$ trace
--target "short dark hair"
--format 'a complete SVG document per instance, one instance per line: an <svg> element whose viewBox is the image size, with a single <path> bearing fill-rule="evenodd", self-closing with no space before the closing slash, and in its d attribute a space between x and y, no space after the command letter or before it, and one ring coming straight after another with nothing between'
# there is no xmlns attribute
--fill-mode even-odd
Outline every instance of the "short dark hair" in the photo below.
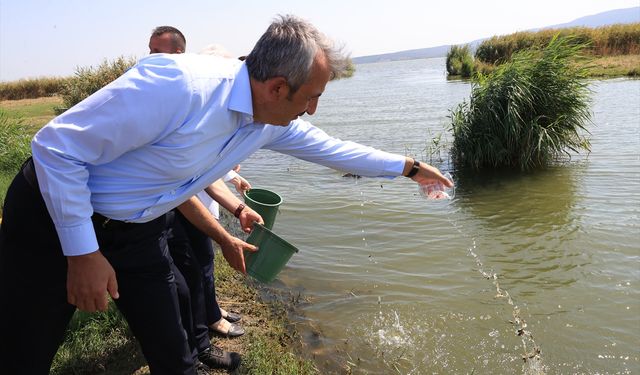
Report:
<svg viewBox="0 0 640 375"><path fill-rule="evenodd" d="M186 51L186 39L180 30L174 27L170 26L158 26L152 30L151 37L160 36L166 33L170 33L172 36L172 41L174 49L181 49L182 51Z"/></svg>

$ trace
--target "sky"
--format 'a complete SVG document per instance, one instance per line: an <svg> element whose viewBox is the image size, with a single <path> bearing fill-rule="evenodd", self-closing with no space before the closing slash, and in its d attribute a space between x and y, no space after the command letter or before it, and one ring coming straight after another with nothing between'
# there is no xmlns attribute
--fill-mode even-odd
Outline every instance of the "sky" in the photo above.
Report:
<svg viewBox="0 0 640 375"><path fill-rule="evenodd" d="M209 44L219 44L235 55L246 55L277 14L294 14L310 21L323 32L342 45L354 57L453 44L461 44L482 38L568 22L577 18L609 10L640 6L640 0L461 0L452 1L404 0L322 0L318 1L290 0L72 0L0 0L0 81L13 81L19 79L73 75L77 67L97 66L106 59L112 60L120 56L139 58L148 54L148 40L152 29L159 25L172 25L181 30L187 39L187 52L198 52Z"/></svg>

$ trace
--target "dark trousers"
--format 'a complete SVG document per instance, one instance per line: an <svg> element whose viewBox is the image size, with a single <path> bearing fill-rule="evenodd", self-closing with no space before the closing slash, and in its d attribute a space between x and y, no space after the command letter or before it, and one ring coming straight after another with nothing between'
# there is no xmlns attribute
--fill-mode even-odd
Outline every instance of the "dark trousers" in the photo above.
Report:
<svg viewBox="0 0 640 375"><path fill-rule="evenodd" d="M0 233L0 372L10 374L48 374L54 356L63 339L66 328L76 307L68 304L66 294L66 277L67 265L53 224L38 189L30 184L19 172L7 191ZM188 345L186 334L181 323L173 266L167 245L167 231L170 224L169 216L165 215L148 223L103 226L95 219L94 224L101 251L115 270L119 289L120 298L115 301L141 346L152 374L195 374L193 354Z"/></svg>
<svg viewBox="0 0 640 375"><path fill-rule="evenodd" d="M208 330L208 325L217 321L222 317L216 300L213 270L214 250L210 239L189 222L179 211L175 209L175 219L173 223L171 235L168 242L171 255L178 269L183 275L189 289L192 314L193 337L200 352L209 347Z"/></svg>

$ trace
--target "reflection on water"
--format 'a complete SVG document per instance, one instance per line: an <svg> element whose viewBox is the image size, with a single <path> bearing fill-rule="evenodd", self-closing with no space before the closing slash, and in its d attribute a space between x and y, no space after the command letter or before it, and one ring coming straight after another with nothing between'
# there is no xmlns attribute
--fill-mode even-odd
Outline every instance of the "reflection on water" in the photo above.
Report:
<svg viewBox="0 0 640 375"><path fill-rule="evenodd" d="M640 373L640 289L640 104L640 80L593 81L592 154L579 156L544 171L529 173L457 173L444 161L436 166L453 173L457 181L455 199L444 202L428 201L419 196L415 184L407 180L342 178L342 173L271 152L259 152L243 164L243 173L254 186L274 190L285 198L273 230L300 249L271 288L293 291L304 297L292 317L303 338L304 351L315 359L322 373L405 374L457 373L494 374L566 373L607 374ZM443 59L360 65L355 77L330 83L312 121L332 135L391 151L423 157L433 134L446 133L448 110L469 96L469 83L445 81Z"/></svg>

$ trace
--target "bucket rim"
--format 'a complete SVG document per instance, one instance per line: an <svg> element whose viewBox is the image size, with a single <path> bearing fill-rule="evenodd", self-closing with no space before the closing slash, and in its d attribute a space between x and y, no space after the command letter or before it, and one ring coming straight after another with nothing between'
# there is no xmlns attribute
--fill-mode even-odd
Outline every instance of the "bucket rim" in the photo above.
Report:
<svg viewBox="0 0 640 375"><path fill-rule="evenodd" d="M278 194L270 190L266 189L257 188L253 188L243 192L243 196L245 199L260 205L271 207L276 207L281 205L283 201L282 197ZM266 203L258 201L250 197L247 193L251 192L252 191L261 192L265 192L273 195L278 198L278 202L276 203Z"/></svg>

